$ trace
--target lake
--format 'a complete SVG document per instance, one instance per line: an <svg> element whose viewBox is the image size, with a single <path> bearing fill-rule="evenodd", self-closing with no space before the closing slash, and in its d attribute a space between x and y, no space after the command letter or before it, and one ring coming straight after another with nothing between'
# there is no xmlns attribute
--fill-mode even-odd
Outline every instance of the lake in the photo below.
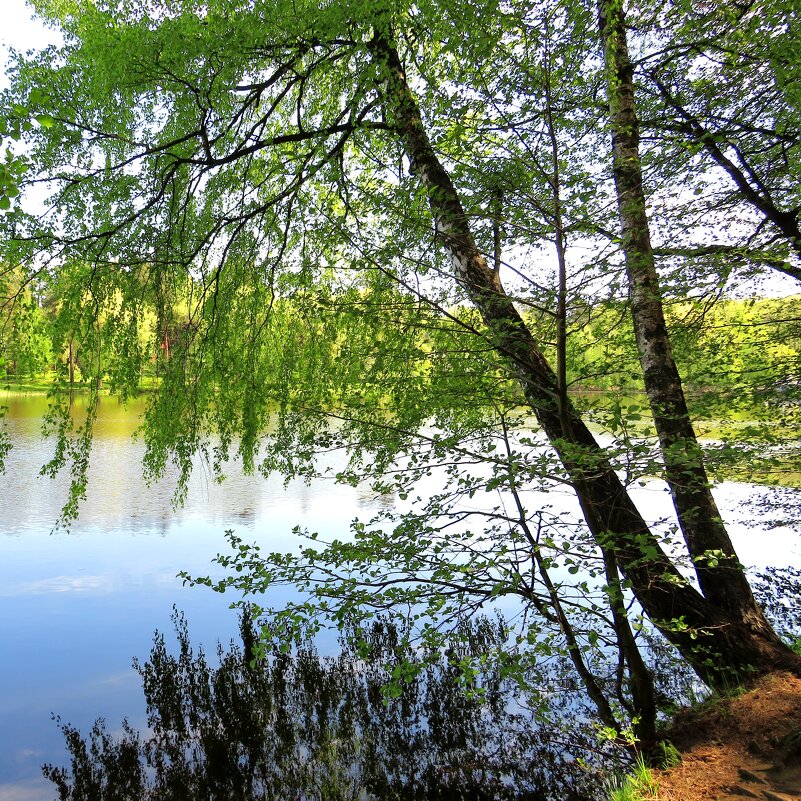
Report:
<svg viewBox="0 0 801 801"><path fill-rule="evenodd" d="M42 396L8 398L7 423L14 445L0 482L0 643L0 798L30 801L53 797L51 786L39 777L43 761L64 762L66 753L52 713L85 730L98 715L107 718L112 729L127 715L134 725L144 724L144 709L139 679L130 666L133 655L146 658L155 628L170 633L172 604L187 612L194 641L212 646L217 639L228 640L237 632L236 613L227 608L234 599L202 588L184 588L175 575L182 569L206 575L214 555L225 548L223 533L232 527L254 541L292 548L291 528L298 523L323 532L346 531L351 517L375 508L360 490L335 485L332 481L292 482L285 488L282 480L232 474L222 485L213 483L201 465L193 476L185 506L177 511L172 508L173 479L148 487L141 477L142 444L130 441L141 407L122 408L114 398L102 398L92 459L89 491L78 521L67 531L50 532L67 494L68 478L52 480L37 475L53 446L38 434L46 402Z"/></svg>
<svg viewBox="0 0 801 801"><path fill-rule="evenodd" d="M237 634L236 614L227 608L235 597L218 595L206 589L183 587L176 573L208 574L212 557L225 548L224 531L233 528L246 540L267 544L274 550L295 548L290 529L299 524L324 534L344 535L353 516L368 517L388 500L372 498L367 491L335 484L332 479L284 484L281 478L245 477L235 471L219 486L200 464L194 474L184 508L173 510L174 476L150 487L141 478L142 443L130 441L142 406L121 407L114 398L102 398L91 464L89 490L78 521L67 531L50 532L67 494L68 478L53 480L37 476L53 445L38 435L47 400L39 396L7 397L7 426L14 445L0 482L0 642L0 797L5 801L42 801L55 797L53 787L40 776L41 763L66 764L67 757L54 714L86 731L97 717L104 717L113 732L126 716L135 727L144 727L145 713L139 678L131 666L132 657L147 658L154 630L171 631L170 615L174 604L186 613L193 641L211 648L218 638L226 642ZM785 528L763 529L737 522L738 505L748 496L764 497L764 491L749 484L721 484L715 492L743 561L748 565L801 564L801 544L797 534ZM662 486L654 483L640 489L636 500L648 518L667 515L670 499Z"/></svg>

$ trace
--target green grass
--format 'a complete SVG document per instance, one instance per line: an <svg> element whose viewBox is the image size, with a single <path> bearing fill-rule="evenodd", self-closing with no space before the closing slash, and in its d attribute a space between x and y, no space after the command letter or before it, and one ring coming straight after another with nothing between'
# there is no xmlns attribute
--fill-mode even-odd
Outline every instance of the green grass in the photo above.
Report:
<svg viewBox="0 0 801 801"><path fill-rule="evenodd" d="M8 393L17 394L33 394L48 393L52 388L57 375L53 372L34 376L5 376L0 385L0 389ZM157 389L161 381L159 377L151 375L143 375L139 382L139 390L145 392L151 392ZM78 393L87 391L87 387L76 381L74 391ZM105 386L101 389L101 393L107 393L109 389Z"/></svg>
<svg viewBox="0 0 801 801"><path fill-rule="evenodd" d="M608 801L650 801L657 798L658 784L651 769L646 765L642 755L638 757L632 772L612 782L615 786L609 788Z"/></svg>
<svg viewBox="0 0 801 801"><path fill-rule="evenodd" d="M54 374L49 373L36 376L6 376L1 385L2 389L8 392L19 393L41 393L48 392L52 386L54 379Z"/></svg>
<svg viewBox="0 0 801 801"><path fill-rule="evenodd" d="M672 743L667 740L659 741L658 748L658 755L656 760L659 767L666 770L676 766L681 762L681 757L680 753Z"/></svg>

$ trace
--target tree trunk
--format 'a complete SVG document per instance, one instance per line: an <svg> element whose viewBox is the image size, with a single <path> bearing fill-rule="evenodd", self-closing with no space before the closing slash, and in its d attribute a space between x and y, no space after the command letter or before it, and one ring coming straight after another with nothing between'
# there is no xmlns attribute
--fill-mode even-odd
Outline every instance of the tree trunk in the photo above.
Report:
<svg viewBox="0 0 801 801"><path fill-rule="evenodd" d="M611 549L603 549L606 587L619 654L628 672L631 698L631 716L634 722L634 731L640 746L645 752L653 752L657 745L656 721L658 712L653 677L646 664L636 642L625 606L625 599L615 556ZM621 696L621 703L626 703Z"/></svg>
<svg viewBox="0 0 801 801"><path fill-rule="evenodd" d="M663 310L661 289L651 245L639 152L639 134L633 83L633 68L628 55L622 0L598 0L599 20L606 64L608 105L612 132L613 166L624 253L629 284L634 329L643 377L665 465L665 474L679 522L703 594L721 609L758 630L769 631L770 627L755 601L711 492L702 453L688 413L680 377L673 356ZM715 558L716 568L709 568L710 558Z"/></svg>
<svg viewBox="0 0 801 801"><path fill-rule="evenodd" d="M512 301L502 287L499 275L489 266L475 243L466 215L452 181L433 150L395 47L379 32L369 45L382 74L387 118L401 140L414 173L425 189L436 225L436 235L451 256L456 279L463 285L493 336L496 346L517 375L526 399L573 484L589 528L599 548L611 549L646 613L689 662L701 678L713 687L731 684L733 676L739 679L785 667L801 675L801 660L769 629L753 629L705 598L683 578L641 516L597 442L571 404L560 416L558 381Z"/></svg>

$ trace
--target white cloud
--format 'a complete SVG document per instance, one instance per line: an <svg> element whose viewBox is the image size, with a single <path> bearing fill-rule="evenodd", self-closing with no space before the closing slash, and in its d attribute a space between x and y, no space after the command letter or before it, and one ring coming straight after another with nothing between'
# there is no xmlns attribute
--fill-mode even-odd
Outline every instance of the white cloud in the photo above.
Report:
<svg viewBox="0 0 801 801"><path fill-rule="evenodd" d="M44 578L38 580L13 584L8 584L0 590L0 597L14 597L18 596L73 592L114 592L114 577L106 575L95 575L79 576L61 575Z"/></svg>
<svg viewBox="0 0 801 801"><path fill-rule="evenodd" d="M52 801L54 791L52 785L43 778L41 779L0 784L0 798L4 801Z"/></svg>
<svg viewBox="0 0 801 801"><path fill-rule="evenodd" d="M0 11L0 65L3 71L0 75L0 89L6 85L5 76L5 68L8 60L10 47L25 53L31 49L41 49L51 44L58 44L61 40L60 34L55 30L44 25L42 21L34 18L33 10L26 4L25 0L2 0L2 11Z"/></svg>

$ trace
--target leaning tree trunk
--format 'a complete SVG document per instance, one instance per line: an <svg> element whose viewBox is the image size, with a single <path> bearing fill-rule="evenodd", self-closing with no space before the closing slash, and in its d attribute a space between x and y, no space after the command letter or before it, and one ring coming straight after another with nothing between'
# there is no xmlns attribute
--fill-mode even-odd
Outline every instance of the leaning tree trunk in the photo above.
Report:
<svg viewBox="0 0 801 801"><path fill-rule="evenodd" d="M643 184L633 80L633 67L629 59L622 0L598 0L599 21L604 50L608 103L612 134L613 166L624 253L629 284L634 330L643 377L665 465L665 476L671 492L678 519L703 595L726 612L758 630L769 631L770 627L755 601L711 492L702 453L689 416L681 381L673 356L663 310L661 289L651 245ZM716 565L713 570L709 565L713 557Z"/></svg>
<svg viewBox="0 0 801 801"><path fill-rule="evenodd" d="M644 611L710 686L722 686L737 678L767 673L784 667L801 675L801 660L769 629L755 629L702 595L683 578L641 516L601 448L571 403L560 416L558 380L496 274L477 247L466 215L449 175L435 154L394 44L379 32L369 45L381 73L387 117L402 143L414 173L426 191L436 226L437 237L451 256L455 278L464 287L491 333L497 349L515 372L527 400L571 480L589 528L599 548L612 550Z"/></svg>

